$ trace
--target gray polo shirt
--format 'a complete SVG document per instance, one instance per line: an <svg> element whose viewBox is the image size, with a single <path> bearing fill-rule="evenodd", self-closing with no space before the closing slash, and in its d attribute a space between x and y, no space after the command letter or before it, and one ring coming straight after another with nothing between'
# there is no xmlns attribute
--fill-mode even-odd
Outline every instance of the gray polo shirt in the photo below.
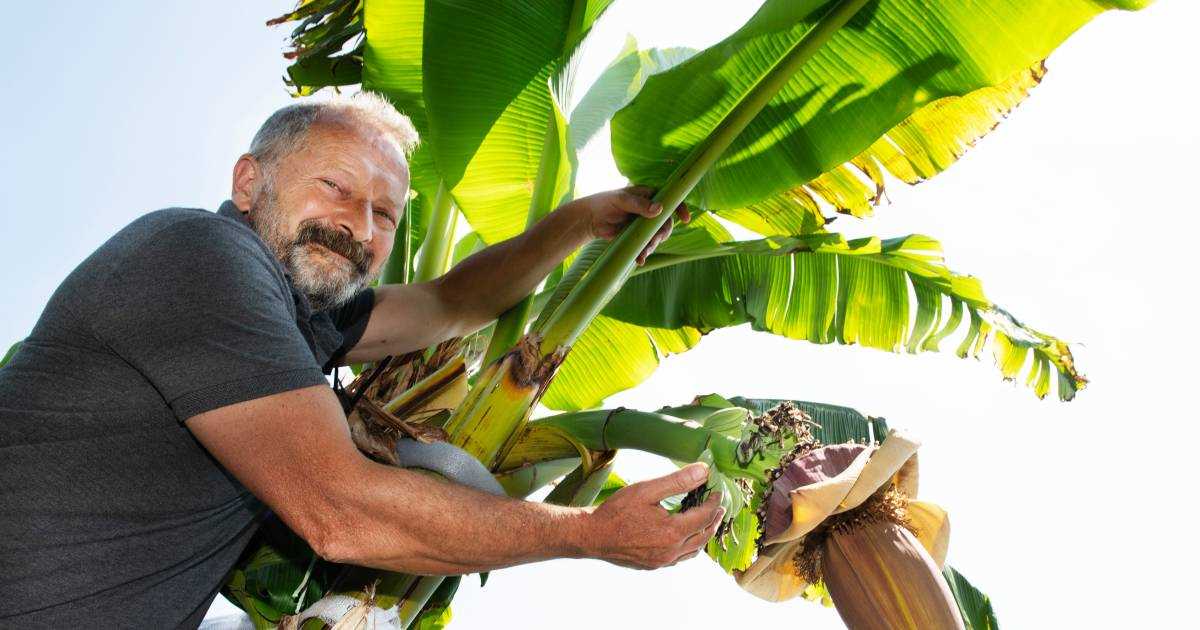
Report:
<svg viewBox="0 0 1200 630"><path fill-rule="evenodd" d="M27 340L0 373L0 627L41 628L197 628L225 576L265 516L266 508L198 444L183 421L204 411L284 391L327 383L323 372L360 338L374 301L370 289L336 311L313 313L276 258L228 201L217 212L177 208L155 211L130 223L79 265L56 290Z"/></svg>

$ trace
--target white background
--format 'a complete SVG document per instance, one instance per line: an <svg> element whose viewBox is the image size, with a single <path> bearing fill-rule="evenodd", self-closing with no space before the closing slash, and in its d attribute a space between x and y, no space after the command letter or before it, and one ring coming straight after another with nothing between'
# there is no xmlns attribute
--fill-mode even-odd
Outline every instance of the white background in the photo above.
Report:
<svg viewBox="0 0 1200 630"><path fill-rule="evenodd" d="M1094 381L1072 404L1036 400L1028 390L1001 382L989 361L960 361L948 355L897 356L858 348L812 346L739 328L715 332L688 354L668 359L649 382L608 402L647 409L686 401L698 393L805 399L853 406L921 436L922 494L953 514L950 561L991 596L1006 627L1174 627L1187 624L1197 553L1192 535L1194 391L1197 209L1195 186L1200 138L1196 113L1199 6L1183 0L1165 0L1140 14L1102 14L1051 56L1049 76L1022 107L950 171L916 188L891 187L887 204L868 222L840 219L835 226L851 235L926 233L943 241L952 268L981 277L991 298L1033 326L1073 341L1080 367ZM7 289L0 344L24 337L61 278L114 231L143 212L175 204L213 208L227 196L231 165L267 114L290 101L280 80L284 30L266 30L262 22L291 8L287 0L261 3L26 3L8 11L10 50L0 64L12 88L0 107L4 130L0 281ZM666 570L638 573L593 561L557 561L496 572L486 589L467 579L454 605L455 627L703 627L842 627L833 612L808 603L767 604L742 593L713 563L700 558ZM582 66L579 93L633 33L643 46L707 46L737 27L757 2L622 0L597 28ZM583 157L583 193L624 185L611 163L603 132ZM617 471L633 480L668 471L670 464L623 453Z"/></svg>

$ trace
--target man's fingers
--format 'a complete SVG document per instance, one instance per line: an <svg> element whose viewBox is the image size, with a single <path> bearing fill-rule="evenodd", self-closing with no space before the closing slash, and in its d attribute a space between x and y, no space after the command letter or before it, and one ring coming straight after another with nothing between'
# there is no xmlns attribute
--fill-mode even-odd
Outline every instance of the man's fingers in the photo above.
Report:
<svg viewBox="0 0 1200 630"><path fill-rule="evenodd" d="M687 552L696 553L703 549L708 542L714 537L717 528L719 524L719 518L718 521L706 529L691 536L684 543L683 547Z"/></svg>
<svg viewBox="0 0 1200 630"><path fill-rule="evenodd" d="M652 239L652 244L656 245L667 239L672 232L673 226L669 220L657 231L653 240Z"/></svg>
<svg viewBox="0 0 1200 630"><path fill-rule="evenodd" d="M712 538L720 524L724 519L725 510L717 504L708 520L704 522L702 527L695 531L684 540L683 546L688 549L695 548L702 546L710 539ZM694 511L699 511L701 508L697 508L684 514L689 515Z"/></svg>
<svg viewBox="0 0 1200 630"><path fill-rule="evenodd" d="M644 481L634 485L638 487L638 493L646 502L656 504L666 498L687 492L703 483L707 477L707 466L702 463L692 463L673 473L654 479Z"/></svg>
<svg viewBox="0 0 1200 630"><path fill-rule="evenodd" d="M645 196L640 195L633 191L626 190L621 194L617 195L613 200L615 206L623 213L648 217L654 217L659 215L662 210L662 205Z"/></svg>
<svg viewBox="0 0 1200 630"><path fill-rule="evenodd" d="M652 197L655 191L653 188L645 185L632 185L621 189L624 191L635 195L647 198Z"/></svg>
<svg viewBox="0 0 1200 630"><path fill-rule="evenodd" d="M640 253L637 259L637 264L644 264L646 258L656 250L657 246L667 239L670 235L672 231L672 226L671 222L667 222L654 236L644 249Z"/></svg>
<svg viewBox="0 0 1200 630"><path fill-rule="evenodd" d="M690 208L685 204L681 203L676 210L676 218L682 223L688 223L692 219Z"/></svg>
<svg viewBox="0 0 1200 630"><path fill-rule="evenodd" d="M720 503L721 493L717 491L712 491L701 504L677 515L679 529L689 532L697 532L706 528L725 511Z"/></svg>

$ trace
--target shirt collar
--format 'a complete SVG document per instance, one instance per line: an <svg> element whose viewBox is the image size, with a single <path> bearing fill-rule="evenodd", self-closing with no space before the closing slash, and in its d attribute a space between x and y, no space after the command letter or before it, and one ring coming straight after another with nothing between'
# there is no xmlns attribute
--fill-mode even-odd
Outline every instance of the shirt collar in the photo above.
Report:
<svg viewBox="0 0 1200 630"><path fill-rule="evenodd" d="M225 200L219 207L217 213L222 216L236 220L245 225L249 226L249 221L246 215L230 200Z"/></svg>
<svg viewBox="0 0 1200 630"><path fill-rule="evenodd" d="M231 200L226 200L218 207L217 214L235 221L251 230L259 241L266 245L261 236L253 228L246 213L242 212ZM292 277L290 273L281 261L277 261L280 269L284 274L289 286L292 290L294 295L299 297L303 297L295 288L292 282ZM304 303L307 304L306 298Z"/></svg>

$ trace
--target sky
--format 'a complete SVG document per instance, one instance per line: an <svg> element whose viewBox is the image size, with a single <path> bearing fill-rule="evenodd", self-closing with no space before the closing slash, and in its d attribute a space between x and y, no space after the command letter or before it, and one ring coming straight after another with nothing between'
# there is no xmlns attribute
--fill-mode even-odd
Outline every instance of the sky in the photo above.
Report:
<svg viewBox="0 0 1200 630"><path fill-rule="evenodd" d="M852 406L921 438L921 497L946 507L953 522L949 561L992 597L1001 623L1013 628L1171 626L1188 605L1197 555L1186 496L1194 496L1192 386L1200 342L1192 331L1198 307L1194 240L1200 225L1194 182L1200 149L1200 118L1196 117L1197 2L1163 0L1139 14L1102 14L1051 55L1048 76L1025 104L949 171L917 187L894 186L872 220L839 219L835 227L850 236L928 234L942 241L951 268L980 277L990 297L1028 324L1073 342L1078 363L1093 383L1072 402L1038 401L1028 390L1001 381L989 358L963 361L948 355L900 356L856 347L816 346L739 328L714 332L690 353L668 359L641 387L609 398L608 404L651 409L706 393L811 400ZM0 328L0 346L23 338L64 276L116 230L143 213L167 206L215 208L228 194L231 167L267 114L291 101L282 82L284 29L266 29L264 21L291 8L289 0L252 2L23 3L8 10L10 53L0 60L0 71L14 88L0 104L5 140L0 158L5 184L0 192L0 282L9 287ZM469 578L454 601L454 627L676 627L717 628L740 624L841 628L835 612L801 601L769 605L742 592L713 563L701 557L668 569L642 573L594 561L552 561L496 572L482 590ZM598 26L581 61L579 94L633 34L642 46L708 46L751 15L758 3L699 0L621 1ZM580 193L623 186L602 132L581 158ZM670 471L670 463L622 452L616 472L633 481ZM230 610L219 601L212 614Z"/></svg>

